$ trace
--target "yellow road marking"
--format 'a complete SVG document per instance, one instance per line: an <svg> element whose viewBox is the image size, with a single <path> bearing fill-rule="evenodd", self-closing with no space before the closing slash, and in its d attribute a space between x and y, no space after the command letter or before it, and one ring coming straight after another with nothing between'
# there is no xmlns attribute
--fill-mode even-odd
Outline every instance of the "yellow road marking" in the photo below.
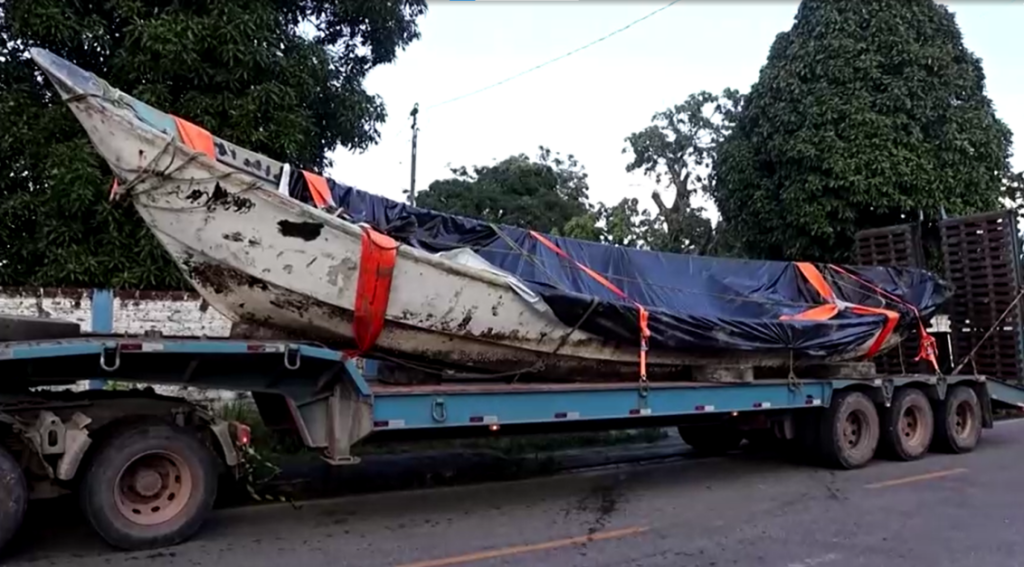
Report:
<svg viewBox="0 0 1024 567"><path fill-rule="evenodd" d="M397 567L444 567L512 555L558 548L584 544L591 542L624 537L641 533L647 531L649 527L630 527L616 530L597 532L593 534L535 544L515 546L437 559L404 564Z"/></svg>
<svg viewBox="0 0 1024 567"><path fill-rule="evenodd" d="M940 478L962 473L969 471L965 468L957 468L903 478L874 483L866 485L866 488L881 488Z"/></svg>

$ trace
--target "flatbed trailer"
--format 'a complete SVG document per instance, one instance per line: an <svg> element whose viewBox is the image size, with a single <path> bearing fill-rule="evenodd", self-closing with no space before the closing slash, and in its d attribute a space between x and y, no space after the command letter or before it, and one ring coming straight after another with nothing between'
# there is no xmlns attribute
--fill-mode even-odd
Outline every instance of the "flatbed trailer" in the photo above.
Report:
<svg viewBox="0 0 1024 567"><path fill-rule="evenodd" d="M930 448L966 453L976 446L982 430L993 426L993 404L1024 408L1024 391L980 376L881 376L864 379L816 379L809 377L727 384L698 382L574 383L464 383L433 385L390 385L364 377L354 360L322 346L297 342L147 337L86 336L62 339L0 342L0 428L0 545L19 528L28 500L77 491L86 518L108 543L131 550L171 545L192 536L212 508L220 474L236 471L243 463L250 430L243 424L224 422L187 401L150 392L92 390L73 392L37 389L99 378L141 384L180 385L251 392L268 427L291 432L333 465L356 463L351 447L368 436L444 436L678 426L682 439L698 451L722 454L749 442L788 442L826 466L849 469L866 465L878 453L904 461L922 458Z"/></svg>

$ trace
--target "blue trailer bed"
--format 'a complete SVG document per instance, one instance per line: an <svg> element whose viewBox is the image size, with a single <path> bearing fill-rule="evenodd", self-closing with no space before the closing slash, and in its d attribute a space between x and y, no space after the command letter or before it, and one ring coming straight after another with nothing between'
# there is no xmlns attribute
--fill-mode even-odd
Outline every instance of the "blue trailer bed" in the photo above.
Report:
<svg viewBox="0 0 1024 567"><path fill-rule="evenodd" d="M298 342L148 337L78 336L51 338L0 342L0 484L0 492L10 495L0 513L0 545L16 532L29 497L46 497L77 489L82 495L86 517L105 540L126 550L158 547L186 539L197 529L216 496L217 459L236 474L244 468L249 431L245 425L221 420L182 398L162 396L146 390L63 392L41 387L100 380L157 385L178 385L251 392L266 427L293 435L333 464L355 464L352 446L368 437L431 437L677 426L683 440L698 451L722 453L756 441L793 447L820 463L843 469L866 465L878 451L902 460L921 459L930 449L970 452L993 421L993 404L1024 409L1024 390L980 376L872 376L861 379L826 379L806 376L741 383L657 382L609 383L582 379L579 383L478 382L402 385L364 376L357 361L318 345ZM174 496L188 489L202 506L174 509ZM51 333L44 325L34 325L34 333Z"/></svg>
<svg viewBox="0 0 1024 567"><path fill-rule="evenodd" d="M171 384L252 391L270 423L292 428L308 446L322 448L329 460L339 463L352 462L350 446L372 434L401 430L480 429L495 431L626 428L665 424L704 424L730 421L739 424L768 424L800 411L831 407L836 392L860 391L881 407L887 407L899 389L913 386L927 393L929 397L940 402L951 387L966 383L976 391L984 425L991 425L991 402L1024 408L1024 390L978 376L881 376L865 379L820 379L801 377L789 380L740 383L668 382L646 383L488 383L428 385L394 385L364 378L355 361L340 353L312 344L276 341L126 337L85 337L68 339L0 343L0 371L8 384L51 385L98 378L136 383Z"/></svg>

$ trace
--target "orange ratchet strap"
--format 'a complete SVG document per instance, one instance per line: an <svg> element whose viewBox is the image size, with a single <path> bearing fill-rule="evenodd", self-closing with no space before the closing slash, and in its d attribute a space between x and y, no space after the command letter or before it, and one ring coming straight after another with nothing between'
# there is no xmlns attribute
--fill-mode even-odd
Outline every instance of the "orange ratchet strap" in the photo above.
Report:
<svg viewBox="0 0 1024 567"><path fill-rule="evenodd" d="M839 313L842 308L839 304L834 292L816 266L811 263L803 262L798 262L794 264L805 278L825 300L825 304L817 306L795 315L782 315L781 320L807 320L822 321L830 319ZM854 313L862 315L883 315L887 320L866 353L864 358L869 359L878 353L897 325L899 318L899 313L891 310L860 305L849 305L849 309ZM924 358L930 360L937 370L937 363L933 354L927 357L925 346L927 338L934 344L934 339L925 332L919 318L922 336L922 349L918 359ZM890 297L903 304L909 305L875 286L835 266L829 267L849 276Z"/></svg>
<svg viewBox="0 0 1024 567"><path fill-rule="evenodd" d="M353 324L353 333L358 351L348 354L357 356L370 350L383 330L399 243L388 236L363 226L360 263L357 283Z"/></svg>
<svg viewBox="0 0 1024 567"><path fill-rule="evenodd" d="M629 299L626 294L599 273L569 257L566 253L549 240L540 234L532 230L528 232L540 242L559 256L568 260L585 273L621 298L630 301L637 307L639 315L640 337L640 370L641 380L646 380L648 340L651 334L648 327L649 313L643 306Z"/></svg>
<svg viewBox="0 0 1024 567"><path fill-rule="evenodd" d="M918 354L913 361L925 360L929 361L935 371L939 372L937 357L937 340L929 334L926 329L917 307L875 285L835 265L829 265L830 268L872 289L882 296L886 297L898 304L900 304L912 311L917 319L919 336L920 341Z"/></svg>

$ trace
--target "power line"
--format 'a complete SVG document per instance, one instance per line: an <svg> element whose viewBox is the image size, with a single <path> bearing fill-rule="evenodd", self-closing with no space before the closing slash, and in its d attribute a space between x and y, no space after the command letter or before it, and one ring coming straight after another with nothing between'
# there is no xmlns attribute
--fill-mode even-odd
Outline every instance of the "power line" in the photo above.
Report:
<svg viewBox="0 0 1024 567"><path fill-rule="evenodd" d="M452 98L425 108L424 111L430 110L483 92L504 84L551 64L566 58L614 36L646 20L667 9L681 0L673 0L672 2L612 32L589 43L550 60L544 62L510 77L466 94Z"/></svg>

